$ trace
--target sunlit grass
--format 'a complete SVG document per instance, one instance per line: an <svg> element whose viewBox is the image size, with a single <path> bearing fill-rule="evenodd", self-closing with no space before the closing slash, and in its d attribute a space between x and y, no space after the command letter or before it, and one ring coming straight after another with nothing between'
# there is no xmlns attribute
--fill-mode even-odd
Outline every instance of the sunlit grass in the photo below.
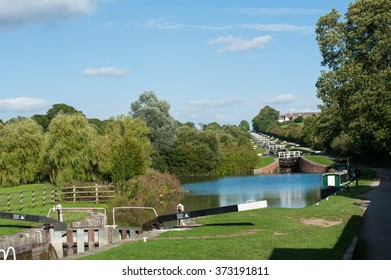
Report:
<svg viewBox="0 0 391 280"><path fill-rule="evenodd" d="M360 187L352 187L348 194L346 190L315 205L297 209L281 208L271 208L209 216L196 220L204 226L184 231L169 231L161 234L157 239L144 242L131 242L115 248L87 256L81 259L107 259L122 260L139 259L175 260L186 259L191 260L232 259L342 259L354 236L358 234L363 213L363 209L357 205L361 195L369 190L368 181L360 182ZM306 224L305 221L315 221L334 222L332 226L324 227L313 224Z"/></svg>

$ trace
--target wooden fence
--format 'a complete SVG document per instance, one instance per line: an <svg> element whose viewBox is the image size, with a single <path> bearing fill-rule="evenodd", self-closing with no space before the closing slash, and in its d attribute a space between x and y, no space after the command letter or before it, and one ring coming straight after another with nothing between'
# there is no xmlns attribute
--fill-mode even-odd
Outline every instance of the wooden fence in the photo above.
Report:
<svg viewBox="0 0 391 280"><path fill-rule="evenodd" d="M63 187L58 189L59 197L61 197L61 202L76 202L80 201L87 202L96 202L94 203L104 202L111 198L115 198L115 191L113 186L109 185L104 186L96 185L94 186L83 186Z"/></svg>
<svg viewBox="0 0 391 280"><path fill-rule="evenodd" d="M15 192L0 193L0 210L7 211L20 211L27 208L32 208L61 203L72 202L93 202L97 203L104 202L111 198L115 198L115 191L113 186L104 186L96 185L94 186L83 186L61 187L39 188L34 188L34 189Z"/></svg>

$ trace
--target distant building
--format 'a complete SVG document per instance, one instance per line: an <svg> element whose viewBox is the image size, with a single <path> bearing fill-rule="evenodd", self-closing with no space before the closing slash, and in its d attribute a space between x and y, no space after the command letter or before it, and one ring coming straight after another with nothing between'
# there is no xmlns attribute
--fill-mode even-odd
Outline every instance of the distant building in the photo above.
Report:
<svg viewBox="0 0 391 280"><path fill-rule="evenodd" d="M320 112L298 112L294 113L289 113L282 115L279 116L279 120L278 120L280 123L289 121L294 120L301 116L304 118L308 117L309 116L315 116L319 115Z"/></svg>

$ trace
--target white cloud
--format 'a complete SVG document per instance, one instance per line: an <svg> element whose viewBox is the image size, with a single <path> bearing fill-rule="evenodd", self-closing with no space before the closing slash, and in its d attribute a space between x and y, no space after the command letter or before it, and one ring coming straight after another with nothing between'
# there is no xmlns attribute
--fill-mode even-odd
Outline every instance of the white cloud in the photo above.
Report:
<svg viewBox="0 0 391 280"><path fill-rule="evenodd" d="M268 99L268 103L276 105L281 104L286 104L291 103L296 100L293 94L282 94Z"/></svg>
<svg viewBox="0 0 391 280"><path fill-rule="evenodd" d="M296 32L313 33L315 30L315 26L303 26L288 24L252 24L246 23L248 24L242 24L241 23L240 28L246 30L252 30L270 32Z"/></svg>
<svg viewBox="0 0 391 280"><path fill-rule="evenodd" d="M89 68L87 68L82 71L82 75L85 76L106 76L119 77L128 75L129 71L127 69L123 68L117 68L110 66L112 67Z"/></svg>
<svg viewBox="0 0 391 280"><path fill-rule="evenodd" d="M289 24L284 23L280 24L265 24L249 23L221 25L189 25L181 23L171 22L168 21L163 18L151 18L147 21L142 23L137 23L133 22L129 23L129 25L138 27L160 29L173 30L185 29L192 30L212 30L216 31L233 30L252 30L270 32L296 32L313 33L316 27L312 26L305 26Z"/></svg>
<svg viewBox="0 0 391 280"><path fill-rule="evenodd" d="M1 111L12 112L30 112L39 111L51 104L49 101L42 99L33 98L29 97L16 97L18 98L0 99L0 109Z"/></svg>
<svg viewBox="0 0 391 280"><path fill-rule="evenodd" d="M219 37L215 39L210 40L206 43L209 45L214 45L221 44L226 45L218 51L219 53L228 52L237 52L246 51L263 48L266 44L272 40L272 36L268 35L267 35L256 37L250 40L246 40L238 37L235 37L231 35L232 36L225 36Z"/></svg>
<svg viewBox="0 0 391 280"><path fill-rule="evenodd" d="M148 28L165 29L180 29L185 27L183 24L179 23L170 23L166 21L162 18L157 19L155 18L150 18L146 23L142 24L141 25Z"/></svg>
<svg viewBox="0 0 391 280"><path fill-rule="evenodd" d="M199 100L191 100L187 103L195 107L201 107L199 108L206 107L224 107L233 105L237 105L237 104L246 102L246 100L242 98L221 98L223 99L211 100L205 100L207 99Z"/></svg>
<svg viewBox="0 0 391 280"><path fill-rule="evenodd" d="M12 29L27 24L45 22L54 22L61 20L68 19L77 16L90 14L96 10L96 4L97 0L0 0L0 29Z"/></svg>

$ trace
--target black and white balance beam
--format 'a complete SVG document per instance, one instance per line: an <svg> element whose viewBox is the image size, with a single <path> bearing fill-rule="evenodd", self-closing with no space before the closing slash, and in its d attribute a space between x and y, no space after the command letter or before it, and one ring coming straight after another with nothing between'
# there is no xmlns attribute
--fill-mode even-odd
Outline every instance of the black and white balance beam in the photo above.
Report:
<svg viewBox="0 0 391 280"><path fill-rule="evenodd" d="M144 224L143 228L148 225L150 225L155 222L155 223L162 224L165 222L179 220L212 215L221 214L233 212L238 212L257 209L263 208L267 208L267 200L262 201L250 202L241 204L211 208L186 212L169 214L167 215L159 216L155 219Z"/></svg>

